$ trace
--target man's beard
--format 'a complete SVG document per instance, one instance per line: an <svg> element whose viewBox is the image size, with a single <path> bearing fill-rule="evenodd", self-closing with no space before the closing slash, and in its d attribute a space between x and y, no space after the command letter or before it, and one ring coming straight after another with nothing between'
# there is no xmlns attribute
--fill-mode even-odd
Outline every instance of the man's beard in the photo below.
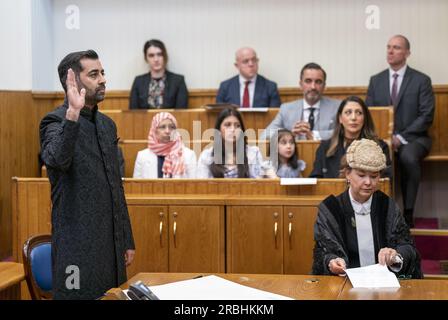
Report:
<svg viewBox="0 0 448 320"><path fill-rule="evenodd" d="M80 92L83 87L86 91L85 100L85 105L92 105L92 106L97 104L105 99L105 93L106 88L104 84L98 86L93 90L88 89L80 79L77 75L76 80ZM101 89L104 93L100 93Z"/></svg>
<svg viewBox="0 0 448 320"><path fill-rule="evenodd" d="M90 104L95 105L104 100L105 98L105 87L104 85L102 86L98 86L94 91L86 88L84 87L86 91L86 95L85 98L86 104ZM104 93L101 92L103 89Z"/></svg>

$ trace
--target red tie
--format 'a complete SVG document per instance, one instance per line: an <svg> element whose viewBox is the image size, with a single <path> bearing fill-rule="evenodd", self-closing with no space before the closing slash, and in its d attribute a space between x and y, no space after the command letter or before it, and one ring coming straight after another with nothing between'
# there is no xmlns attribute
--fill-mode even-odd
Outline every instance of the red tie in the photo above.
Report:
<svg viewBox="0 0 448 320"><path fill-rule="evenodd" d="M245 87L243 96L243 100L242 107L244 108L248 108L250 107L250 103L249 92L248 85L249 85L251 81L246 81L245 83Z"/></svg>

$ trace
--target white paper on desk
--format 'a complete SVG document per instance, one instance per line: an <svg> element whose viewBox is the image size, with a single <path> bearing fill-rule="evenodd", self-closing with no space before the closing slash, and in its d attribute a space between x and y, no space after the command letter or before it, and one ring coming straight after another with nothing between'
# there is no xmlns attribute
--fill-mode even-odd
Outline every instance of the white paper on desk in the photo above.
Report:
<svg viewBox="0 0 448 320"><path fill-rule="evenodd" d="M265 108L261 108L255 107L253 108L238 108L238 111L241 112L266 112L270 109L266 107Z"/></svg>
<svg viewBox="0 0 448 320"><path fill-rule="evenodd" d="M150 288L155 295L161 300L293 300L292 298L249 287L212 275L195 279L185 280L157 286L150 286Z"/></svg>
<svg viewBox="0 0 448 320"><path fill-rule="evenodd" d="M400 286L399 282L394 273L389 271L386 265L375 264L370 266L355 268L347 269L346 273L350 280L352 284L353 288L399 288Z"/></svg>
<svg viewBox="0 0 448 320"><path fill-rule="evenodd" d="M280 185L316 185L317 183L317 178L281 178L280 181Z"/></svg>

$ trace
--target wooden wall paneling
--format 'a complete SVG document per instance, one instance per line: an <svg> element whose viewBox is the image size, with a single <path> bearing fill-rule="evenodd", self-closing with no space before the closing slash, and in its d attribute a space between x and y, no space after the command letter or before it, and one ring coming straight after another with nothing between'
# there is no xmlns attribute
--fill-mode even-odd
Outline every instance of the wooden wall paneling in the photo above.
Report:
<svg viewBox="0 0 448 320"><path fill-rule="evenodd" d="M283 234L284 244L284 274L309 274L311 273L313 257L314 239L314 226L317 215L317 206L283 206L283 212L284 230Z"/></svg>
<svg viewBox="0 0 448 320"><path fill-rule="evenodd" d="M207 205L205 206L170 206L169 209L169 272L225 272L225 250L224 221L224 206L215 206Z"/></svg>
<svg viewBox="0 0 448 320"><path fill-rule="evenodd" d="M0 156L2 160L0 163L0 259L10 255L12 251L11 213L12 209L11 204L11 177L16 176L21 176L36 177L40 175L40 169L38 165L39 139L39 132L38 130L41 117L47 112L53 109L52 100L44 100L36 105L33 104L32 95L30 91L0 91Z"/></svg>
<svg viewBox="0 0 448 320"><path fill-rule="evenodd" d="M283 273L283 211L282 206L228 206L227 211L227 272L232 273ZM276 237L274 231L274 223L277 223L277 235Z"/></svg>
<svg viewBox="0 0 448 320"><path fill-rule="evenodd" d="M147 206L129 205L128 208L136 249L136 253L134 261L127 269L128 278L140 272L168 272L168 206ZM160 223L162 223L161 228L160 234Z"/></svg>

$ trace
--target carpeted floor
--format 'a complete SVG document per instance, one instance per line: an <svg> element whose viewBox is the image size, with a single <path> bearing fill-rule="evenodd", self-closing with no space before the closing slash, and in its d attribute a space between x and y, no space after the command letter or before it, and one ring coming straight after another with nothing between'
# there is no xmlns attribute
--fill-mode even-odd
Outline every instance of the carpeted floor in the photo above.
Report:
<svg viewBox="0 0 448 320"><path fill-rule="evenodd" d="M442 268L441 264L441 260L448 260L448 236L415 236L416 247L420 253L422 260L421 266L422 264L423 273L428 274L442 274L445 272ZM415 218L415 229L439 229L440 224L437 218Z"/></svg>

